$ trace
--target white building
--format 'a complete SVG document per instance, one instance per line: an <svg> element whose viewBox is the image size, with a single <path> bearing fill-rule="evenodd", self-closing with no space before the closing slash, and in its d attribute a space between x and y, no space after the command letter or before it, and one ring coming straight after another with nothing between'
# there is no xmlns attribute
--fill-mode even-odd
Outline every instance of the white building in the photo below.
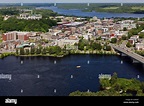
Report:
<svg viewBox="0 0 144 106"><path fill-rule="evenodd" d="M61 39L54 41L57 43L54 43L61 47L64 47L65 45L69 46L73 46L74 44L79 42L78 38L77 40L72 40L68 39L64 38L66 39Z"/></svg>
<svg viewBox="0 0 144 106"><path fill-rule="evenodd" d="M22 19L31 20L29 19L33 20L37 20L42 19L42 15L40 14L34 14L32 15L28 13L22 13L22 15L21 13L19 17L16 18L21 19Z"/></svg>
<svg viewBox="0 0 144 106"><path fill-rule="evenodd" d="M144 44L142 43L135 43L135 49L138 50L144 50Z"/></svg>

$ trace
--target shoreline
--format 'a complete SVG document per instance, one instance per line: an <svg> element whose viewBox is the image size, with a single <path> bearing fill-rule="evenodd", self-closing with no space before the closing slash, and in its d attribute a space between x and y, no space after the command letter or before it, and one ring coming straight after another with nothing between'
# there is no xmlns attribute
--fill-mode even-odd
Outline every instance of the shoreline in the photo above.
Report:
<svg viewBox="0 0 144 106"><path fill-rule="evenodd" d="M56 57L60 58L61 56L61 58L65 56L72 55L120 55L118 53L110 51L110 52L103 51L91 52L75 51L77 52L71 52L67 54L60 55L52 54L54 55L49 55L45 54L47 55L41 54L27 55L18 55L14 53L5 53L0 54L0 59L4 59L6 57L10 56L23 57L41 57L39 56L44 57ZM3 56L1 55L3 54Z"/></svg>

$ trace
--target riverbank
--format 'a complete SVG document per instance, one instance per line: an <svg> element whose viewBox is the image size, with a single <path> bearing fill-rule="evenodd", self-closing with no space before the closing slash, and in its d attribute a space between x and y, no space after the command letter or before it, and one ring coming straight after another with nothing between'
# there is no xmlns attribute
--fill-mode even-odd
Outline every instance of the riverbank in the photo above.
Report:
<svg viewBox="0 0 144 106"><path fill-rule="evenodd" d="M143 18L144 16L144 14L140 14L128 13L117 13L103 12L98 12L97 10L97 12L93 10L92 12L85 12L81 10L83 9L75 9L77 8L73 9L66 9L58 8L58 6L56 7L53 6L49 7L40 7L38 8L45 9L49 9L59 14L64 15L72 16L87 17L94 17L95 16L99 18L105 18L103 17L108 18L132 18L130 17L137 18Z"/></svg>
<svg viewBox="0 0 144 106"><path fill-rule="evenodd" d="M13 56L17 55L13 52L7 52L5 53L0 54L0 59L2 59L6 57L14 55Z"/></svg>
<svg viewBox="0 0 144 106"><path fill-rule="evenodd" d="M76 3L78 4L72 3L67 3L63 4L57 4L57 7L61 9L79 9L85 12L94 12L92 11L98 12L102 12L117 13L130 13L143 14L144 12L144 6L141 4L136 4L124 3L126 4L120 3L122 4L117 3L111 4L113 3L102 4L104 3L92 3L88 4L84 3Z"/></svg>
<svg viewBox="0 0 144 106"><path fill-rule="evenodd" d="M88 54L103 55L120 55L114 51L95 51L97 50L91 51L84 51L76 50L72 50L68 52L60 55L54 54L36 54L30 55L32 54L26 55L19 55L15 53L4 53L0 54L0 58L2 59L8 56L12 56L11 55L19 57L32 57L43 56L46 57L44 56L53 57L63 57L69 55L73 54L71 55L78 54Z"/></svg>
<svg viewBox="0 0 144 106"><path fill-rule="evenodd" d="M91 51L93 50L89 51L82 51L78 50L74 51L76 50L72 50L71 49L70 54L90 54L103 55L118 55L118 53L114 51L108 51L100 50L102 51L95 50Z"/></svg>

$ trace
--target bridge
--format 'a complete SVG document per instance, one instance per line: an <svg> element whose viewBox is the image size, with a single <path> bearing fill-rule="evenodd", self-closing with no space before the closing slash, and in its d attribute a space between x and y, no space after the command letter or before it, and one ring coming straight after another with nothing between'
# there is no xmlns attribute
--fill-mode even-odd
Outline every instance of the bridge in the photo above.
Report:
<svg viewBox="0 0 144 106"><path fill-rule="evenodd" d="M118 45L112 45L110 46L114 48L112 49L114 49L122 53L123 53L128 56L139 62L143 64L144 67L144 57L132 51L125 47Z"/></svg>

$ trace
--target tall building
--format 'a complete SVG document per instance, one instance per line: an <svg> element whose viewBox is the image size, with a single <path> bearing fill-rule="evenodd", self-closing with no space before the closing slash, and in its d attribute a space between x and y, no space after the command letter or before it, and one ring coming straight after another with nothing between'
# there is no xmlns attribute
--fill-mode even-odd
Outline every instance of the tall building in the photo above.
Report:
<svg viewBox="0 0 144 106"><path fill-rule="evenodd" d="M20 40L24 41L29 39L29 36L32 34L29 32L24 32L12 31L13 32L4 33L2 36L2 37L4 41L15 40Z"/></svg>
<svg viewBox="0 0 144 106"><path fill-rule="evenodd" d="M121 3L121 6L123 6L123 3Z"/></svg>

